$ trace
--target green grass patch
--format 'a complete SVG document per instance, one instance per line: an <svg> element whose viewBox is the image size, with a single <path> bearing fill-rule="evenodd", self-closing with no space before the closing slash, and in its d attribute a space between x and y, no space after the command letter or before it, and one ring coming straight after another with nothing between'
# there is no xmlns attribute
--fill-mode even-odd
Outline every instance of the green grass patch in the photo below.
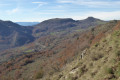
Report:
<svg viewBox="0 0 120 80"><path fill-rule="evenodd" d="M29 53L33 51L34 50L28 50L24 52Z"/></svg>
<svg viewBox="0 0 120 80"><path fill-rule="evenodd" d="M105 68L105 72L108 74L114 74L113 69L111 68Z"/></svg>
<svg viewBox="0 0 120 80"><path fill-rule="evenodd" d="M116 31L112 34L115 36L120 36L120 31Z"/></svg>

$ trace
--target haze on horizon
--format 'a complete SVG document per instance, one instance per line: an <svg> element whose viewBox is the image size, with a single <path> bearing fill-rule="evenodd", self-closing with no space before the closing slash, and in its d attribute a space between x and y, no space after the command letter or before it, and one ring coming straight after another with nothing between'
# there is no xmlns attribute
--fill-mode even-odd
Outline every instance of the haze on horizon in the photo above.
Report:
<svg viewBox="0 0 120 80"><path fill-rule="evenodd" d="M72 18L76 20L84 19L90 16L104 20L109 20L120 19L120 9L119 4L120 6L120 0L1 0L0 3L0 19L5 20L10 20L16 22L40 22L47 19L56 18Z"/></svg>

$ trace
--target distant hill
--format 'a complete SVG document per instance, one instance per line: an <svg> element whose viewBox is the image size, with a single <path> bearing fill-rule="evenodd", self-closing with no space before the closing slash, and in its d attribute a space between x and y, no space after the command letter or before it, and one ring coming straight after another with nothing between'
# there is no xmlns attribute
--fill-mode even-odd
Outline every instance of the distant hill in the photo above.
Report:
<svg viewBox="0 0 120 80"><path fill-rule="evenodd" d="M22 26L33 26L39 24L41 22L14 22Z"/></svg>
<svg viewBox="0 0 120 80"><path fill-rule="evenodd" d="M80 20L74 20L70 18L60 18L50 19L42 22L37 25L35 25L33 32L34 36L38 37L43 36L50 34L57 35L55 34L60 34L64 35L70 33L79 31L77 32L79 32L83 29L87 29L89 27L90 28L91 27L95 27L97 25L105 23L105 21L102 21L102 20L91 17L86 18L88 19Z"/></svg>
<svg viewBox="0 0 120 80"><path fill-rule="evenodd" d="M32 32L31 27L27 28L28 27L24 27L10 21L4 21L0 20L0 50L2 50L13 47L20 46L33 41L34 39L33 35L32 37Z"/></svg>

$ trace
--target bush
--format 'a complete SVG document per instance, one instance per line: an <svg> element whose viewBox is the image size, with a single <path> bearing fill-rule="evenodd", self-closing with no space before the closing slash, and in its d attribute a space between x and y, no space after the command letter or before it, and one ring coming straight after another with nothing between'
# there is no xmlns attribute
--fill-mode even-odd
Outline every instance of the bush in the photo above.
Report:
<svg viewBox="0 0 120 80"><path fill-rule="evenodd" d="M84 72L84 71L81 67L79 70L79 75L81 76Z"/></svg>
<svg viewBox="0 0 120 80"><path fill-rule="evenodd" d="M79 77L75 76L69 74L67 78L67 80L77 80L78 78Z"/></svg>
<svg viewBox="0 0 120 80"><path fill-rule="evenodd" d="M103 40L102 42L106 42L108 40L104 39Z"/></svg>
<svg viewBox="0 0 120 80"><path fill-rule="evenodd" d="M120 50L116 52L116 56L119 57L120 55Z"/></svg>
<svg viewBox="0 0 120 80"><path fill-rule="evenodd" d="M119 70L115 72L115 75L118 77L120 77L120 70Z"/></svg>
<svg viewBox="0 0 120 80"><path fill-rule="evenodd" d="M107 68L106 71L108 74L114 74L113 69L111 68Z"/></svg>
<svg viewBox="0 0 120 80"><path fill-rule="evenodd" d="M67 78L67 80L73 80L72 77L73 76L69 74Z"/></svg>
<svg viewBox="0 0 120 80"><path fill-rule="evenodd" d="M115 31L114 34L116 36L120 36L120 31Z"/></svg>
<svg viewBox="0 0 120 80"><path fill-rule="evenodd" d="M96 54L92 56L92 60L95 61L96 61L103 57L103 55L101 54Z"/></svg>
<svg viewBox="0 0 120 80"><path fill-rule="evenodd" d="M120 62L119 62L117 67L115 71L115 75L118 77L120 77Z"/></svg>
<svg viewBox="0 0 120 80"><path fill-rule="evenodd" d="M97 71L95 71L91 73L91 75L92 77L96 75Z"/></svg>
<svg viewBox="0 0 120 80"><path fill-rule="evenodd" d="M25 58L21 65L22 66L24 66L30 63L35 62L31 59L27 58Z"/></svg>
<svg viewBox="0 0 120 80"><path fill-rule="evenodd" d="M44 72L41 68L40 71L36 73L35 78L35 79L39 79L43 77L44 76Z"/></svg>
<svg viewBox="0 0 120 80"><path fill-rule="evenodd" d="M97 43L96 42L95 47L98 47L99 45L99 43Z"/></svg>

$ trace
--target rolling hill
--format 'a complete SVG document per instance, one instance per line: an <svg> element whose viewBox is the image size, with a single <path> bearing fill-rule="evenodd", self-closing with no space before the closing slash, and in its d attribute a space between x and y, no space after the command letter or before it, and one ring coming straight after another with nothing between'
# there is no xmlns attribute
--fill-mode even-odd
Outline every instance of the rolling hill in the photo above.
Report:
<svg viewBox="0 0 120 80"><path fill-rule="evenodd" d="M88 50L92 48L93 45L98 46L97 43L98 42L103 38L112 33L112 28L117 25L118 21L113 21L107 22L91 17L88 18L83 20L75 20L67 18L68 19L61 19L57 18L44 21L37 25L32 27L22 27L26 30L30 30L31 34L30 35L36 39L30 43L21 46L6 50L0 53L0 79L5 80L37 80L76 80L83 77L78 76L74 79L74 76L71 75L72 79L71 78L67 79L66 77L71 74L65 72L69 72L72 69L76 69L76 64L78 68L83 66L81 66L76 63L80 63L82 61L80 58L83 51L85 50L90 51ZM79 61L77 62L73 64L74 61ZM86 54L90 54L87 51ZM86 62L88 62L86 58L85 57ZM22 26L17 25L20 27ZM16 28L15 31L17 31ZM103 35L105 34L106 36Z"/></svg>

